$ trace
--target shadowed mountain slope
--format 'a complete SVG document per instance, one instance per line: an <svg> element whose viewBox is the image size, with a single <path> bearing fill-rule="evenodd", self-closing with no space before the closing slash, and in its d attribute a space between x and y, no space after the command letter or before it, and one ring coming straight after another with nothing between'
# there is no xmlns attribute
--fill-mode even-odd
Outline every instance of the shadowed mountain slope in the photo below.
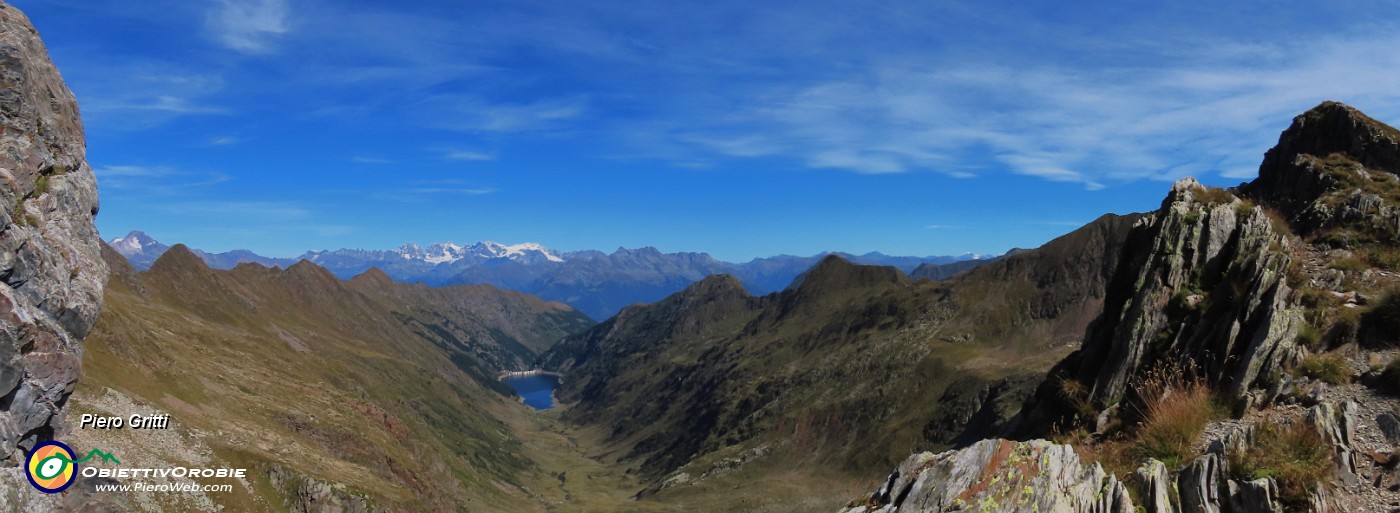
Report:
<svg viewBox="0 0 1400 513"><path fill-rule="evenodd" d="M678 493L711 477L749 467L808 461L847 471L868 470L903 459L911 447L946 448L1000 428L1052 363L1068 351L1067 342L1079 339L1101 305L1103 288L1114 271L1119 245L1137 216L1106 216L1037 250L1013 254L941 283L911 280L896 268L856 265L834 256L827 257L782 292L755 298L732 276L711 276L657 303L631 307L583 333L566 338L540 358L543 366L567 374L558 396L571 404L564 418L601 434L610 447L602 456L633 466L655 483L642 495Z"/></svg>

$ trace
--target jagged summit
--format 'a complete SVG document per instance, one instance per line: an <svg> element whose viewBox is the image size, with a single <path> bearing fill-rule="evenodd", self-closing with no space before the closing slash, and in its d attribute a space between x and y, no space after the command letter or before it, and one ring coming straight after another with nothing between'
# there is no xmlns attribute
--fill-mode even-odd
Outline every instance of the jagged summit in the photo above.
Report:
<svg viewBox="0 0 1400 513"><path fill-rule="evenodd" d="M1262 165L1259 183L1275 178L1278 171L1286 170L1296 156L1302 154L1325 157L1334 153L1341 153L1368 168L1393 172L1400 171L1400 131L1376 120L1345 104L1328 101L1294 118L1291 126L1281 134L1278 144L1268 152Z"/></svg>
<svg viewBox="0 0 1400 513"><path fill-rule="evenodd" d="M156 246L166 247L142 231L137 230L133 230L123 237L118 237L111 240L109 244L115 250L124 255L142 252L148 248Z"/></svg>
<svg viewBox="0 0 1400 513"><path fill-rule="evenodd" d="M1400 131L1367 116L1354 108L1335 102L1326 102L1294 119L1292 124L1280 137L1279 143L1265 155L1257 180L1239 187L1240 195L1280 212L1294 231L1310 240L1320 237L1369 241L1392 239L1400 233L1400 208L1400 175Z"/></svg>
<svg viewBox="0 0 1400 513"><path fill-rule="evenodd" d="M431 264L453 263L463 260L481 260L504 259L514 261L528 261L561 263L565 260L556 252L536 243L529 242L511 245L507 245L489 241L483 241L468 245L460 245L450 242L433 243L425 247L412 243L407 243L388 253L406 260L416 260ZM310 252L303 257L314 261L326 257L326 255L358 250L342 250L334 252Z"/></svg>

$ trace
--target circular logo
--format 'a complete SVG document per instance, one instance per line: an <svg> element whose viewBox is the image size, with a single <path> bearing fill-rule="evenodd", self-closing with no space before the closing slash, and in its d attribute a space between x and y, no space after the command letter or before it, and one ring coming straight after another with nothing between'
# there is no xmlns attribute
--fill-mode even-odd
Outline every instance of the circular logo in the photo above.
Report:
<svg viewBox="0 0 1400 513"><path fill-rule="evenodd" d="M61 492L73 483L77 465L74 461L75 455L70 447L60 442L51 440L37 445L29 454L26 464L28 479L35 488L43 492L52 494Z"/></svg>

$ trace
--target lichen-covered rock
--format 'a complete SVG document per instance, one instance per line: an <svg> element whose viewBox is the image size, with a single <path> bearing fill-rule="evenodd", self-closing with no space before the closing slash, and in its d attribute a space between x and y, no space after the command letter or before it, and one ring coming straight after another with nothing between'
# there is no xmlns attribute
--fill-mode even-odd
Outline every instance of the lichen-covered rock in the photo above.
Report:
<svg viewBox="0 0 1400 513"><path fill-rule="evenodd" d="M1039 440L1024 443L990 438L963 449L939 454L923 453L912 456L901 465L882 488L863 501L849 505L846 512L921 513L971 511L987 513L1036 512L1045 513L1132 513L1133 506L1126 487L1113 476L1107 474L1098 463L1083 464L1072 447Z"/></svg>
<svg viewBox="0 0 1400 513"><path fill-rule="evenodd" d="M63 82L33 26L20 11L0 1L0 488L28 492L29 487L19 466L32 446L65 433L64 406L79 377L83 339L92 327L100 310L107 269L100 256L99 239L93 221L98 209L96 179L85 158L85 141L76 101ZM0 511L48 511L57 506L33 493L0 493Z"/></svg>

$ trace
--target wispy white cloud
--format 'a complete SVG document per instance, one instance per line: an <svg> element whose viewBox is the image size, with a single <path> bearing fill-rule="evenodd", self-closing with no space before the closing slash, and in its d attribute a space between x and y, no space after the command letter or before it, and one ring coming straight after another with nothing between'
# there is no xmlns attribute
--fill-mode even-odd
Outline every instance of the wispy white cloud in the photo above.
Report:
<svg viewBox="0 0 1400 513"><path fill-rule="evenodd" d="M129 194L138 194L144 196L183 196L194 190L202 189L229 181L231 177L225 173L208 171L185 171L169 166L115 165L104 165L93 168L102 189L124 190Z"/></svg>
<svg viewBox="0 0 1400 513"><path fill-rule="evenodd" d="M170 176L178 173L174 168L162 166L111 165L94 168L95 174L100 178L143 177L161 177Z"/></svg>
<svg viewBox="0 0 1400 513"><path fill-rule="evenodd" d="M239 52L253 54L271 52L275 40L290 30L288 1L284 0L220 0L209 14L206 21L215 38L226 47Z"/></svg>
<svg viewBox="0 0 1400 513"><path fill-rule="evenodd" d="M242 139L232 136L216 136L209 139L205 144L209 146L225 146L237 144L243 141Z"/></svg>
<svg viewBox="0 0 1400 513"><path fill-rule="evenodd" d="M587 111L587 99L580 97L556 98L546 98L524 103L499 102L477 95L450 94L435 96L424 101L420 107L425 115L430 116L429 123L445 128L469 132L510 133L546 130L560 127L577 120Z"/></svg>
<svg viewBox="0 0 1400 513"><path fill-rule="evenodd" d="M1343 37L1301 45L1273 44L1215 55L1207 45L1188 58L1160 59L1160 65L1128 64L1019 66L967 61L923 65L915 59L881 61L851 78L787 86L743 99L735 114L689 122L676 136L697 149L735 157L787 156L815 168L837 168L862 173L885 173L923 170L966 176L1004 170L1052 181L1079 183L1090 189L1142 179L1171 180L1190 174L1242 179L1253 177L1259 158L1291 116L1326 99L1346 100L1382 116L1400 114L1400 55L1384 49L1400 46L1400 37L1371 34L1364 38ZM983 162L981 168L969 169L958 163Z"/></svg>
<svg viewBox="0 0 1400 513"><path fill-rule="evenodd" d="M414 180L407 182L400 186L367 190L359 189L327 189L319 192L341 196L363 197L378 201L385 201L399 203L425 203L445 200L450 201L454 198L483 196L497 193L501 191L494 187L484 186L469 180L446 178L442 179Z"/></svg>
<svg viewBox="0 0 1400 513"><path fill-rule="evenodd" d="M457 195L476 196L494 193L497 190L489 188L466 188L444 187L423 187L419 188L414 188L406 189L404 192L415 195L440 194L448 194Z"/></svg>
<svg viewBox="0 0 1400 513"><path fill-rule="evenodd" d="M492 154L473 150L449 150L444 154L443 158L447 160L464 161L488 161L495 160L496 156Z"/></svg>
<svg viewBox="0 0 1400 513"><path fill-rule="evenodd" d="M82 61L82 65L65 68L65 75L80 103L85 124L99 131L124 131L148 129L184 116L226 116L234 113L229 109L214 102L210 99L225 88L224 80L219 74L164 62L100 61Z"/></svg>
<svg viewBox="0 0 1400 513"><path fill-rule="evenodd" d="M171 214L197 216L216 216L220 217L231 216L242 219L278 220L310 218L312 210L302 205L288 202L269 201L187 201L179 202L162 203L153 207Z"/></svg>
<svg viewBox="0 0 1400 513"><path fill-rule="evenodd" d="M1050 221L1033 220L1025 222L1028 224L1046 226L1069 227L1077 228L1088 224L1088 222L1072 221Z"/></svg>

